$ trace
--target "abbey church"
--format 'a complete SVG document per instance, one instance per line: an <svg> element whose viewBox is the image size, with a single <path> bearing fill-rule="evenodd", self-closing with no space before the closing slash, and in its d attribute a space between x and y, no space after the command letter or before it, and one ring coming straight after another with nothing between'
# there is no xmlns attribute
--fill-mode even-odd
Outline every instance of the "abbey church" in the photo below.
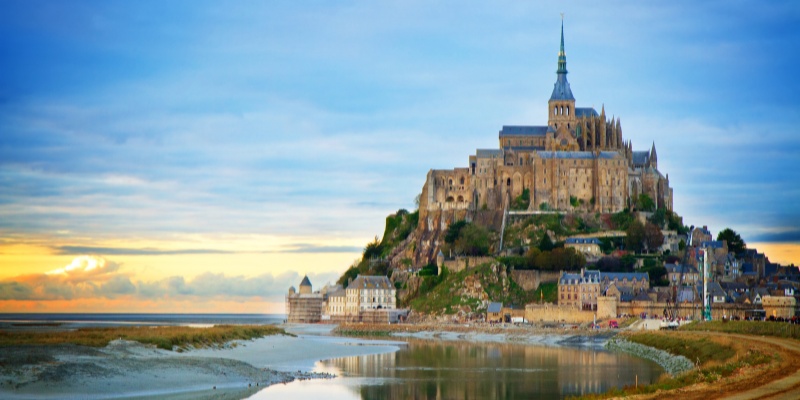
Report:
<svg viewBox="0 0 800 400"><path fill-rule="evenodd" d="M499 149L477 149L475 155L469 156L468 167L449 170L429 170L420 201L420 207L428 211L441 210L505 210L515 198L527 202L527 210L545 210L597 212L617 212L633 205L640 194L646 194L660 207L672 210L673 200L668 176L659 173L655 143L650 150L634 151L631 142L624 139L620 119L607 119L604 106L599 113L594 108L578 107L567 79L567 66L564 45L564 32L562 23L556 83L548 103L548 123L543 126L503 126L499 133Z"/></svg>

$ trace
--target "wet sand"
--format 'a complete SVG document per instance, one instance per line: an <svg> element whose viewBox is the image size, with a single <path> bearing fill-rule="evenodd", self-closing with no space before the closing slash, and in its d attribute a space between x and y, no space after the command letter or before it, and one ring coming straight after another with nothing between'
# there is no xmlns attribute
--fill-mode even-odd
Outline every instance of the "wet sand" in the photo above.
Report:
<svg viewBox="0 0 800 400"><path fill-rule="evenodd" d="M215 349L196 349L180 353L163 350L131 341L115 340L103 348L68 345L42 346L14 346L0 349L0 399L95 399L108 398L241 399L269 385L289 382L298 379L323 379L331 376L310 372L316 362L322 359L397 351L402 343L386 341L377 342L338 337L306 335L304 330L317 335L327 333L334 326L320 327L287 326L287 331L296 332L297 337L278 335L247 341L237 341Z"/></svg>

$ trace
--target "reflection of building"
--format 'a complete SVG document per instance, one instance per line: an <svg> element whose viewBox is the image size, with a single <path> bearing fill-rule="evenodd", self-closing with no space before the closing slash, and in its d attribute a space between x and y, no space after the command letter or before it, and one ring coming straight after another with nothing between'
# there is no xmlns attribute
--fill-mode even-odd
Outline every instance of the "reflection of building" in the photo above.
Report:
<svg viewBox="0 0 800 400"><path fill-rule="evenodd" d="M323 307L323 295L319 293L312 293L312 285L306 275L301 282L299 288L299 293L295 291L295 287L290 287L286 299L288 322L293 323L315 323L320 321Z"/></svg>

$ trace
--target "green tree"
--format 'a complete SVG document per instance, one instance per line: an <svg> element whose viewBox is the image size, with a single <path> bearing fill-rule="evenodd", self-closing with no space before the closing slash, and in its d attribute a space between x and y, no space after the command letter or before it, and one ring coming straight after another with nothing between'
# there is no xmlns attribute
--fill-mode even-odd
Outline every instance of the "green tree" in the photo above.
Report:
<svg viewBox="0 0 800 400"><path fill-rule="evenodd" d="M739 234L730 228L726 228L718 234L717 239L718 241L725 240L727 243L729 252L731 252L737 255L743 253L746 249L746 244Z"/></svg>
<svg viewBox="0 0 800 400"><path fill-rule="evenodd" d="M473 256L480 256L489 254L490 241L489 232L484 228L476 224L468 224L460 230L460 235L454 244L455 248L458 253Z"/></svg>
<svg viewBox="0 0 800 400"><path fill-rule="evenodd" d="M380 257L383 249L379 240L376 235L372 242L368 243L363 252L363 257L366 261L374 257Z"/></svg>
<svg viewBox="0 0 800 400"><path fill-rule="evenodd" d="M644 242L645 232L644 225L636 219L634 219L627 228L625 242L626 248L630 251L638 253L642 251Z"/></svg>
<svg viewBox="0 0 800 400"><path fill-rule="evenodd" d="M667 212L665 208L662 207L657 209L648 220L659 227L663 227L667 222Z"/></svg>
<svg viewBox="0 0 800 400"><path fill-rule="evenodd" d="M656 206L652 199L646 194L643 193L638 196L637 201L637 205L640 211L645 211L647 212L655 210Z"/></svg>
<svg viewBox="0 0 800 400"><path fill-rule="evenodd" d="M515 198L511 205L511 210L526 210L530 202L530 192L527 188L522 191L521 195Z"/></svg>
<svg viewBox="0 0 800 400"><path fill-rule="evenodd" d="M659 227L649 221L644 227L644 247L647 252L657 249L663 244L664 238L662 233Z"/></svg>
<svg viewBox="0 0 800 400"><path fill-rule="evenodd" d="M542 238L539 243L538 248L542 251L550 251L554 249L555 247L548 234L545 232Z"/></svg>
<svg viewBox="0 0 800 400"><path fill-rule="evenodd" d="M452 244L456 242L460 235L461 231L468 223L464 220L459 221L455 222L449 226L446 234L445 235L445 243Z"/></svg>

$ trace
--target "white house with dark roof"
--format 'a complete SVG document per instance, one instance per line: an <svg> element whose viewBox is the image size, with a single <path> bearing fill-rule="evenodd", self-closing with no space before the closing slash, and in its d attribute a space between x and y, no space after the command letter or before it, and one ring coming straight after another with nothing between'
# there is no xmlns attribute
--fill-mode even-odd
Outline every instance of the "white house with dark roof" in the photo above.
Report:
<svg viewBox="0 0 800 400"><path fill-rule="evenodd" d="M567 248L572 248L586 255L594 257L598 257L602 255L602 252L600 247L601 243L599 239L595 238L582 238L577 237L573 238L566 238L564 245Z"/></svg>

